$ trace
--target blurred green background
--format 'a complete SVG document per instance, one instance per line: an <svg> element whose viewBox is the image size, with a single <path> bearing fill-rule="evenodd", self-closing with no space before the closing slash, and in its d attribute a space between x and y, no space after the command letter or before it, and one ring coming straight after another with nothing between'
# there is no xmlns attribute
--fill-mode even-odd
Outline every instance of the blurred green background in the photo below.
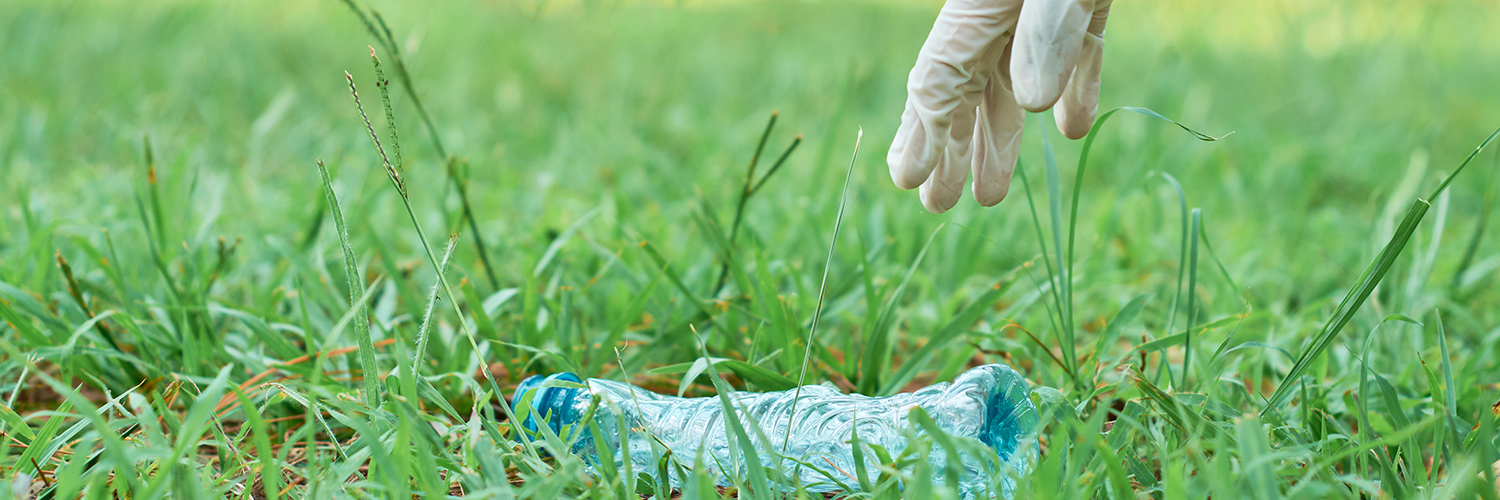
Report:
<svg viewBox="0 0 1500 500"><path fill-rule="evenodd" d="M946 216L925 215L914 194L890 187L883 160L904 100L905 76L940 2L767 2L660 3L445 2L438 6L380 2L449 150L471 160L475 208L505 267L519 273L535 259L519 258L547 245L543 235L596 206L608 207L606 217L681 250L698 237L683 224L698 194L729 207L768 112L782 111L773 149L797 132L807 140L749 214L751 225L826 228L856 126L866 129L851 220L914 247L929 228L947 219L977 226L1004 243L972 256L955 241L937 245L932 275L949 283L975 272L1010 267L1036 249L1025 237L1025 211L1015 195L993 211L966 201ZM1146 169L1168 170L1187 186L1191 205L1203 207L1219 249L1263 299L1328 290L1362 264L1383 206L1413 161L1427 166L1423 181L1451 168L1500 117L1494 84L1500 79L1499 5L1492 2L1121 1L1110 18L1101 108L1145 106L1213 135L1235 132L1227 141L1207 145L1140 117L1117 119L1101 137L1101 150L1085 184L1090 201L1141 195ZM370 81L364 29L340 2L16 2L0 5L0 161L7 195L24 192L36 212L96 225L128 215L130 193L141 178L141 136L200 180L197 206L218 207L210 234L298 234L316 210L315 157L329 160L341 180L369 193L383 184L348 98L343 70ZM396 97L414 190L438 193L444 178L415 113ZM825 231L761 231L781 255L814 258L827 243ZM1455 216L1477 214L1489 167L1462 177L1454 192ZM1024 163L1040 166L1039 147L1027 146ZM1041 120L1031 120L1027 141L1037 145ZM1058 144L1066 165L1078 144ZM1479 255L1493 255L1500 246L1487 241ZM6 204L8 220L17 221L17 204ZM1150 227L1164 221L1121 220Z"/></svg>

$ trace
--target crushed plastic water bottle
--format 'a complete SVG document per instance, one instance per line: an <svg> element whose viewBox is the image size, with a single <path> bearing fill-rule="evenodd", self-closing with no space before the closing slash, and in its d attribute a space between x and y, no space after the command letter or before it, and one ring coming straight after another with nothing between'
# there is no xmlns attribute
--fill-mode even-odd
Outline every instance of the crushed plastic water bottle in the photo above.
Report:
<svg viewBox="0 0 1500 500"><path fill-rule="evenodd" d="M868 473L875 476L876 457L868 445L880 445L894 458L906 448L910 436L926 434L907 420L912 408L921 407L946 434L977 439L995 452L988 458L961 451L963 475L959 489L966 498L997 496L1010 499L1018 478L1029 472L1036 448L1035 429L1038 419L1025 378L1006 365L992 364L972 368L949 382L938 383L910 393L881 397L844 394L827 385L814 385L786 391L759 393L735 392L730 398L762 464L782 471L784 477L799 477L810 492L838 491L837 485L786 456L817 466L834 475L852 475L856 469L851 436L857 426ZM727 429L719 397L687 398L664 396L625 383L599 379L581 380L573 373L558 373L548 377L532 376L518 385L513 402L525 416L523 399L530 392L529 404L555 433L579 423L588 414L593 396L601 399L592 416L608 449L613 449L617 467L627 456L636 472L655 473L661 453L652 443L662 443L685 468L702 467L722 485L730 485L727 473L742 468L731 448L732 433ZM582 457L592 470L601 463L591 431L574 427L572 452ZM936 446L928 453L934 483L943 484L948 453ZM621 447L618 428L621 414L629 428L627 446ZM537 431L535 419L522 417L528 430ZM677 488L681 480L673 474L665 481ZM847 484L857 484L857 477L838 477ZM1001 490L995 491L989 478L996 476ZM547 384L553 380L572 384Z"/></svg>

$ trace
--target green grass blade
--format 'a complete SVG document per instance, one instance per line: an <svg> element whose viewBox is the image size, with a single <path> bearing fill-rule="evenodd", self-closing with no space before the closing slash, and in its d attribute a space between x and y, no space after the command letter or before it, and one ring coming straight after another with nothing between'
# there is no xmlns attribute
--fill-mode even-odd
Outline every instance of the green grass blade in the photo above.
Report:
<svg viewBox="0 0 1500 500"><path fill-rule="evenodd" d="M360 300L365 294L363 276L356 262L356 255L349 240L348 228L328 171L322 161L318 160L317 165L326 199L334 218L344 259L349 298L352 308L356 311L354 317L355 328L354 333L359 350L359 361L364 374L364 400L370 407L379 407L383 401L383 393L377 376L380 372L377 362L369 325L367 303Z"/></svg>
<svg viewBox="0 0 1500 500"><path fill-rule="evenodd" d="M236 388L235 395L244 411L245 421L254 435L253 443L258 461L258 469L266 499L275 500L280 498L281 484L281 467L278 463L268 435L267 425L261 416L260 411L244 393ZM252 470L250 478L253 482L256 472Z"/></svg>
<svg viewBox="0 0 1500 500"><path fill-rule="evenodd" d="M1280 404L1281 400L1290 394L1295 385L1312 361L1326 349L1333 339L1352 318L1364 301L1373 291L1389 270L1430 206L1426 201L1416 200L1412 205L1396 232L1379 255L1364 272L1311 343L1300 353L1294 366L1284 377L1262 410L1263 415Z"/></svg>
<svg viewBox="0 0 1500 500"><path fill-rule="evenodd" d="M867 332L866 346L862 355L862 371L858 380L858 389L861 393L868 394L874 393L880 386L880 374L888 371L891 356L889 335L896 309L910 281L923 261L929 249L945 225L940 224L931 234L912 261L904 276L879 312L873 325Z"/></svg>
<svg viewBox="0 0 1500 500"><path fill-rule="evenodd" d="M1106 473L1105 477L1106 483L1113 498L1122 499L1135 497L1122 464L1123 460L1102 440L1095 440L1094 444L1097 455L1103 458Z"/></svg>
<svg viewBox="0 0 1500 500"><path fill-rule="evenodd" d="M723 423L726 433L730 434L731 452L739 451L740 459L749 480L750 498L772 498L772 491L765 467L754 444L740 419L741 414L730 396L735 392L722 378L711 363L707 363L707 371L716 390L723 412ZM700 352L704 357L708 357L708 351L700 339L695 334ZM733 461L738 457L726 457ZM795 417L795 409L790 413ZM783 449L787 446L784 440ZM743 414L749 416L748 411Z"/></svg>
<svg viewBox="0 0 1500 500"><path fill-rule="evenodd" d="M71 401L64 400L35 434L17 460L15 464L29 464L33 462L47 462L51 457L45 453L53 448L54 440L60 430L64 420L73 407ZM58 448L65 443L56 443Z"/></svg>
<svg viewBox="0 0 1500 500"><path fill-rule="evenodd" d="M1443 181L1427 198L1427 200L1435 200L1472 161L1476 157L1491 143L1498 137L1500 137L1500 128L1498 128L1493 132L1471 152L1469 156L1450 174Z"/></svg>
<svg viewBox="0 0 1500 500"><path fill-rule="evenodd" d="M913 406L908 414L908 418L927 433L942 450L946 455L944 471L945 484L950 487L955 487L962 481L961 472L961 457L957 446L953 443L952 438L943 431L921 406Z"/></svg>
<svg viewBox="0 0 1500 500"><path fill-rule="evenodd" d="M1188 266L1189 270L1187 305L1187 325L1194 324L1196 313L1195 304L1197 279L1199 236L1201 220L1201 208L1193 208L1191 214L1191 233L1190 240L1191 252ZM1184 353L1182 369L1182 387L1185 389L1189 388L1189 375L1194 368L1191 362L1192 348L1192 330L1188 328L1184 343Z"/></svg>
<svg viewBox="0 0 1500 500"><path fill-rule="evenodd" d="M54 344L41 330L36 328L28 318L24 318L4 300L0 298L0 320L10 325L13 330L20 334L23 340L31 347L41 347Z"/></svg>
<svg viewBox="0 0 1500 500"><path fill-rule="evenodd" d="M800 397L801 388L805 383L808 366L811 362L811 356L816 333L824 302L828 275L831 269L835 249L845 210L847 206L849 185L852 178L859 151L862 134L862 127L858 132L840 196L839 208L836 215L833 231L820 284L817 303L813 312L809 329L805 339L806 348L802 360L793 401L789 410L790 415L795 416L797 402ZM791 431L791 426L787 426L780 452L784 455Z"/></svg>
<svg viewBox="0 0 1500 500"><path fill-rule="evenodd" d="M156 248L161 252L166 252L168 248L166 230L158 185L158 178L154 154L149 137L143 135L142 142L144 153L144 160L148 173L148 199L151 206L152 224L147 228L155 237Z"/></svg>
<svg viewBox="0 0 1500 500"><path fill-rule="evenodd" d="M464 278L459 284L469 308L475 319L478 333L487 340L495 340L500 338L494 322L487 311L483 301L479 296L472 281Z"/></svg>
<svg viewBox="0 0 1500 500"><path fill-rule="evenodd" d="M1276 475L1274 456L1270 441L1260 419L1250 415L1237 424L1237 435L1243 470L1242 481L1248 485L1253 498L1262 499L1280 498L1280 489Z"/></svg>
<svg viewBox="0 0 1500 500"><path fill-rule="evenodd" d="M1075 365L1077 361L1071 291L1072 287L1071 266L1063 264L1063 241L1061 207L1061 183L1056 157L1050 142L1048 127L1041 127L1048 197L1048 206L1052 233L1053 255L1059 260L1052 278L1060 299L1057 304L1057 309L1061 328L1057 331L1057 336L1070 372L1076 373Z"/></svg>
<svg viewBox="0 0 1500 500"><path fill-rule="evenodd" d="M1021 180L1037 235L1039 248L1047 275L1048 290L1043 293L1050 293L1053 299L1051 305L1046 306L1050 313L1048 317L1053 324L1055 334L1059 336L1060 343L1062 331L1066 329L1066 323L1062 316L1061 306L1063 299L1058 290L1057 281L1053 263L1048 253L1043 227L1039 219L1027 176L1018 158L1015 173ZM1072 368L1072 361L1064 359L1062 364L1063 368L1071 373L1076 373ZM1038 282L1038 291L1042 288Z"/></svg>
<svg viewBox="0 0 1500 500"><path fill-rule="evenodd" d="M1372 262L1346 296L1311 344L1300 353L1296 364L1283 378L1261 411L1263 415L1275 408L1290 394L1297 381L1315 358L1322 353L1353 316L1390 269L1430 207L1429 201L1419 199L1413 202L1406 215L1378 257ZM1475 156L1500 135L1498 128L1466 158L1453 173L1448 176L1429 198L1434 198L1441 193Z"/></svg>
<svg viewBox="0 0 1500 500"><path fill-rule="evenodd" d="M712 292L709 297L716 297L726 284L729 273L734 243L736 242L748 201L756 189L755 176L758 161L762 154L767 141L779 117L779 112L774 109L759 140L746 170L746 176L740 191L737 204L725 250L725 255Z"/></svg>
<svg viewBox="0 0 1500 500"><path fill-rule="evenodd" d="M1167 312L1167 318L1164 325L1166 331L1170 331L1174 328L1176 315L1180 306L1183 289L1183 283L1188 265L1188 249L1190 230L1190 215L1184 191L1179 181L1173 176L1166 172L1156 171L1152 174L1161 176L1176 192L1179 203L1181 230L1179 266L1176 281L1176 290ZM1170 364L1163 359L1161 365L1170 375L1171 371Z"/></svg>
<svg viewBox="0 0 1500 500"><path fill-rule="evenodd" d="M1190 409L1179 400L1158 387L1147 379L1138 371L1132 369L1130 375L1148 399L1152 400L1169 423L1181 431L1190 438L1201 436L1208 439L1214 439L1221 434L1222 429L1216 424Z"/></svg>
<svg viewBox="0 0 1500 500"><path fill-rule="evenodd" d="M854 462L856 479L862 491L870 493L873 489L874 483L870 480L864 450L866 445L859 437L858 430L859 415L856 407L851 418L854 424L850 425L851 437L849 443L852 448L852 455Z"/></svg>
<svg viewBox="0 0 1500 500"><path fill-rule="evenodd" d="M427 302L415 342L412 363L415 368L413 375L420 376L421 369L426 360L424 355L426 346L429 340L429 331L433 312L436 307L438 298L438 291L441 278L434 280L427 297ZM442 258L438 267L438 273L445 273L458 239L458 235L452 235L449 239ZM480 310L479 315L485 314Z"/></svg>
<svg viewBox="0 0 1500 500"><path fill-rule="evenodd" d="M780 170L792 153L796 150L803 140L803 136L799 134L794 137L793 141L783 152L755 185L751 188L750 193L752 196L760 191L761 188L768 182L770 178Z"/></svg>
<svg viewBox="0 0 1500 500"><path fill-rule="evenodd" d="M1137 296L1120 309L1111 321L1106 323L1104 328L1099 334L1096 341L1093 357L1097 360L1102 360L1105 353L1118 339L1125 326L1135 319L1144 307L1155 295L1147 293Z"/></svg>
<svg viewBox="0 0 1500 500"><path fill-rule="evenodd" d="M1450 356L1446 340L1446 334L1443 324L1440 311L1435 311L1440 350L1444 387L1444 427L1447 431L1444 441L1455 443L1461 443L1465 439L1459 432L1466 432L1458 425L1455 415L1457 411L1456 400L1456 394L1458 387L1455 383ZM1447 449L1442 449L1445 461L1451 462L1451 451ZM1485 418L1481 415L1481 419Z"/></svg>

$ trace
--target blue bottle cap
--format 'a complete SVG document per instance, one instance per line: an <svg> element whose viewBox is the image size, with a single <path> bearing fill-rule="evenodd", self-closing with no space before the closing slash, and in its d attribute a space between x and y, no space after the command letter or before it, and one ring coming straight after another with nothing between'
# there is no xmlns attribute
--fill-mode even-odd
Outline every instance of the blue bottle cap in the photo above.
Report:
<svg viewBox="0 0 1500 500"><path fill-rule="evenodd" d="M1030 448L1036 444L1035 435L1038 419L1037 411L1028 396L1030 392L1029 384L1018 372L1006 365L990 365L989 371L993 372L996 379L987 396L985 422L978 436L980 441L994 448L1002 461L1010 462L1026 459L1016 455L1032 452Z"/></svg>
<svg viewBox="0 0 1500 500"><path fill-rule="evenodd" d="M576 383L583 382L578 376L570 372L561 372L550 376L534 375L523 380L517 387L512 399L513 410L521 412L520 403L527 394L534 391L530 404L537 414L547 420L549 428L555 433L560 433L563 425L574 417L571 413L572 403L584 389L558 386L542 387L546 382L561 381ZM523 426L529 431L534 432L538 431L535 420L528 414L518 416L523 419Z"/></svg>

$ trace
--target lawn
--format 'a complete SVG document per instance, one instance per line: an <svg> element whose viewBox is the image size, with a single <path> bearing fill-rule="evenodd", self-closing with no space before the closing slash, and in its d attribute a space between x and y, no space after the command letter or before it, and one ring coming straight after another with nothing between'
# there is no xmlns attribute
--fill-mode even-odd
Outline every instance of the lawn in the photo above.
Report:
<svg viewBox="0 0 1500 500"><path fill-rule="evenodd" d="M1006 362L1028 378L1042 419L1040 455L1016 498L1495 497L1500 393L1499 146L1472 155L1500 125L1500 3L1481 1L1117 1L1109 22L1100 112L1121 107L1084 142L1062 139L1048 114L1029 116L1017 178L1004 203L982 209L967 195L952 212L934 216L891 182L884 160L905 99L906 76L940 1L380 2L353 10L344 2L14 1L0 2L0 321L0 490L60 498L628 497L677 490L687 496L815 497L775 470L742 465L724 486L703 474L588 468L549 436L521 433L504 401L525 376L566 371L694 396L787 389L801 380L877 397L916 389L984 363ZM953 450L927 433L873 471L798 471L838 480L859 498L958 494L933 481L924 459Z"/></svg>

